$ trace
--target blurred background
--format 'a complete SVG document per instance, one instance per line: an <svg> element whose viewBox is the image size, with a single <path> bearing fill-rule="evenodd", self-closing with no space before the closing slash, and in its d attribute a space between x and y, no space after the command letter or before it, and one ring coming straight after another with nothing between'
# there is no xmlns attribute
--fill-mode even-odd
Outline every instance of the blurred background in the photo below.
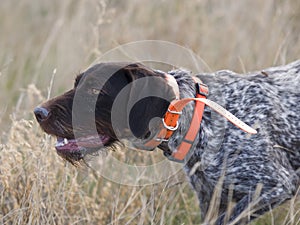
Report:
<svg viewBox="0 0 300 225"><path fill-rule="evenodd" d="M63 162L56 154L53 146L54 140L42 133L33 118L32 109L44 100L59 94L72 87L75 76L86 68L95 60L110 49L129 42L148 39L170 41L190 49L202 58L208 66L210 72L222 69L229 69L238 72L248 72L291 62L300 58L300 0L250 0L236 1L232 0L158 1L134 0L127 1L107 0L51 0L2 0L0 4L0 126L1 130L0 147L0 222L6 224L200 224L200 216L196 197L181 174L175 178L164 183L142 187L129 187L119 185L104 179L85 169L77 169ZM298 221L291 217L299 215L297 210L290 214L291 208L288 204L252 224L297 224Z"/></svg>

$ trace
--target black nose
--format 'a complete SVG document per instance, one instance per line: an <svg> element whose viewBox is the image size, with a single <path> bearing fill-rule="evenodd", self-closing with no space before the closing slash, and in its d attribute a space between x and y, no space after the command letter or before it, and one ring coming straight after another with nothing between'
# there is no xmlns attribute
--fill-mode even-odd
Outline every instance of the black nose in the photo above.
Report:
<svg viewBox="0 0 300 225"><path fill-rule="evenodd" d="M36 118L39 123L40 123L47 120L49 116L49 111L45 108L41 107L37 107L34 109L34 113Z"/></svg>

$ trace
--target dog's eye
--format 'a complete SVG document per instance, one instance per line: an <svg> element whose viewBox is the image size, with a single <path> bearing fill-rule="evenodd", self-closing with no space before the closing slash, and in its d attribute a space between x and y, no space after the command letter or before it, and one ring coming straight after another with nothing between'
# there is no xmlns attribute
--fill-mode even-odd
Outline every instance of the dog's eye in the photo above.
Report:
<svg viewBox="0 0 300 225"><path fill-rule="evenodd" d="M91 90L92 94L97 95L101 94L100 93L100 90L95 88L92 88Z"/></svg>
<svg viewBox="0 0 300 225"><path fill-rule="evenodd" d="M101 94L100 93L100 90L95 88L93 88L91 89L92 93L92 94L97 95Z"/></svg>

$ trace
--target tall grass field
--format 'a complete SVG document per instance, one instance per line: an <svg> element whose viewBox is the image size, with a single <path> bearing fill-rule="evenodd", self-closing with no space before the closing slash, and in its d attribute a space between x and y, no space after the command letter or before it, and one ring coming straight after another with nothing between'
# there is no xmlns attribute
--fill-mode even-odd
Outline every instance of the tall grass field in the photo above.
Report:
<svg viewBox="0 0 300 225"><path fill-rule="evenodd" d="M207 73L222 69L229 69L238 72L248 72L287 63L300 58L300 0L245 0L241 1L227 0L203 0L185 1L177 0L167 1L125 0L127 1L110 0L1 0L0 5L0 187L0 224L99 224L122 225L129 224L182 225L201 224L200 213L196 196L191 189L182 171L169 179L157 184L133 187L119 184L103 177L87 166L75 167L66 162L56 154L54 146L56 140L42 132L33 116L33 108L47 99L62 93L73 86L75 76L108 51L113 48L129 42L144 40L162 40L172 42L190 49L202 59L207 66ZM293 199L269 213L254 221L252 225L300 225L298 199ZM149 160L149 154L143 154L120 148L111 153L124 161ZM154 152L150 160L155 160L161 156L160 152Z"/></svg>

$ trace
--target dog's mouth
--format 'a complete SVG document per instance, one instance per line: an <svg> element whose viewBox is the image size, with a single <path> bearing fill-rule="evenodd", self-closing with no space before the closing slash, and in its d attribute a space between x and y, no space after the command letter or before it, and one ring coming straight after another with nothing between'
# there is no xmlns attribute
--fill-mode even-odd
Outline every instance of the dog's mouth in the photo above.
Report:
<svg viewBox="0 0 300 225"><path fill-rule="evenodd" d="M77 162L83 159L86 155L95 153L96 152L100 149L107 145L111 142L111 138L109 136L105 135L101 135L97 134L98 135L91 135L74 139L69 139L61 137L57 137L57 141L55 145L56 150L59 155L74 165Z"/></svg>

